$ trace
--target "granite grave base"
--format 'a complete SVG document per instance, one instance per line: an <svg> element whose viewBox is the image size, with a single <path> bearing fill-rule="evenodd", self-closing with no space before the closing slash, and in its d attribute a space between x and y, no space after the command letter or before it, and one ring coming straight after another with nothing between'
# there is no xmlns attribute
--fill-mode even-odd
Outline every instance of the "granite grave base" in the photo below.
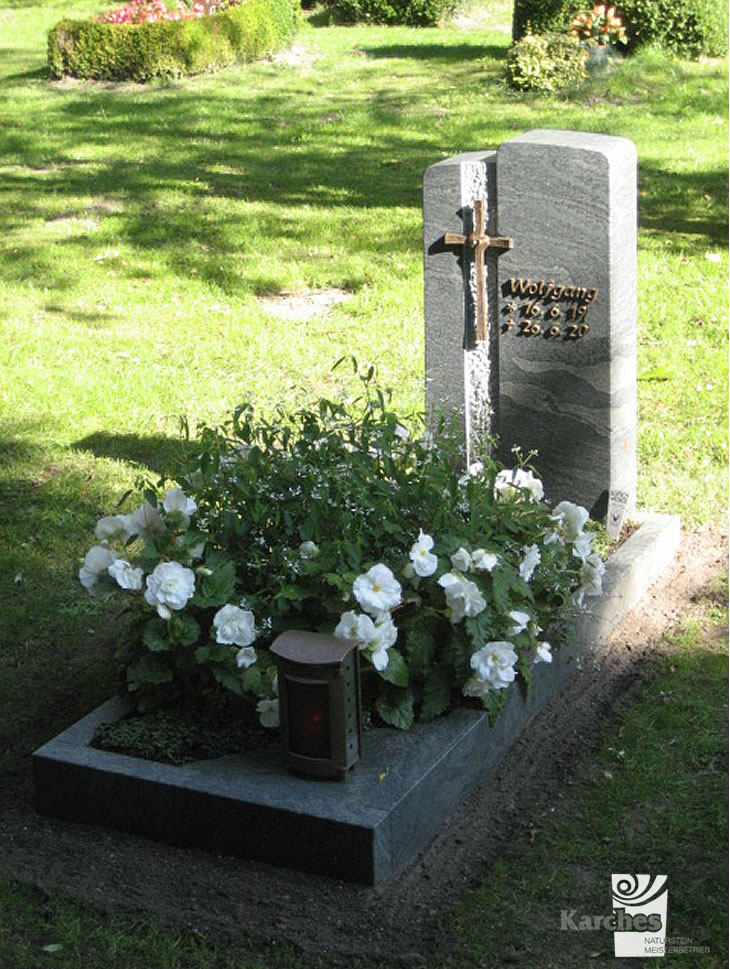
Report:
<svg viewBox="0 0 730 969"><path fill-rule="evenodd" d="M95 749L89 746L97 724L123 716L127 708L122 698L112 699L41 747L33 755L36 808L42 813L69 821L109 826L181 846L200 848L370 885L382 882L422 851L469 792L487 778L533 716L576 668L576 658L602 642L670 563L680 543L679 519L669 516L650 516L608 561L602 597L588 600L591 610L580 617L569 647L561 649L552 664L538 664L530 691L512 689L504 713L493 727L481 712L463 709L429 724L418 724L410 731L376 730L365 733L364 756L345 782L305 779L288 773L276 751L259 751L174 766Z"/></svg>

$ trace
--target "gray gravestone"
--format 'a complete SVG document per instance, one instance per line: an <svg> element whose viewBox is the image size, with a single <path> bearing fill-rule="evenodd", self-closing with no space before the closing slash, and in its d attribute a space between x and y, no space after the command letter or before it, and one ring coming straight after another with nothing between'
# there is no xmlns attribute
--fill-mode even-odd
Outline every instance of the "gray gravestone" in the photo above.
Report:
<svg viewBox="0 0 730 969"><path fill-rule="evenodd" d="M587 506L595 517L608 517L609 530L615 533L636 495L636 150L629 140L609 136L563 131L535 131L502 144L496 153L468 153L431 166L424 179L424 215L427 409L461 414L470 457L475 438L493 432L499 439L498 457L508 466L513 466L513 445L532 453L550 501L571 500ZM484 292L487 337L478 341L475 290L477 270L473 217L478 198L486 202L485 230L496 244L486 250ZM446 243L461 230L462 248Z"/></svg>
<svg viewBox="0 0 730 969"><path fill-rule="evenodd" d="M473 459L472 442L477 438L488 436L493 430L493 404L497 395L497 309L498 299L495 255L486 253L487 283L484 294L487 318L492 320L485 342L476 340L476 311L477 289L474 261L464 247L445 243L447 233L467 234L472 231L474 201L478 198L485 200L487 231L493 230L496 219L496 151L463 153L431 166L424 175L424 214L423 218L425 263L424 284L426 377L426 401L428 414L440 413L457 417L467 441L467 461Z"/></svg>

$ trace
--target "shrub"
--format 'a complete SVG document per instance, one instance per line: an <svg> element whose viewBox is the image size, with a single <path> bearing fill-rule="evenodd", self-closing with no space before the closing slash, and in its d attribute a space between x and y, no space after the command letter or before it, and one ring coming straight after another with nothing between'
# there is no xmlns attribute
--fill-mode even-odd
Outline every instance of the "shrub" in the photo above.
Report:
<svg viewBox="0 0 730 969"><path fill-rule="evenodd" d="M389 25L420 26L436 26L447 17L455 12L462 0L326 0L328 9L331 10L337 20L347 23L366 22Z"/></svg>
<svg viewBox="0 0 730 969"><path fill-rule="evenodd" d="M254 59L272 53L290 40L298 25L299 5L292 0L246 0L239 5L199 19L136 24L117 24L88 21L61 21L49 31L48 60L51 77L58 78L67 75L90 79L146 81L154 77L189 75L217 69L236 62Z"/></svg>
<svg viewBox="0 0 730 969"><path fill-rule="evenodd" d="M542 35L529 33L514 45L508 55L506 69L510 85L520 90L530 90L548 93L578 85L587 77L586 64L586 51L576 39L562 34L551 33Z"/></svg>
<svg viewBox="0 0 730 969"><path fill-rule="evenodd" d="M229 426L202 429L198 456L175 473L180 486L147 489L147 501L132 514L103 517L78 577L91 592L103 582L126 590L130 608L138 615L136 628L122 651L126 688L141 706L221 688L250 700L265 726L274 725L277 714L275 667L268 647L282 630L301 629L330 633L358 642L370 714L400 729L437 716L465 697L477 699L495 716L516 676L529 685L533 663L552 660L546 634L559 646L568 617L587 595L600 594L603 566L585 527L589 512L565 501L551 510L543 503L541 482L523 468L502 472L485 454L483 462L463 472L463 441L444 432L425 439L410 436L381 391L372 388L367 377L365 397L350 408L325 399L295 412L280 410L273 419L260 419L249 404L238 408Z"/></svg>
<svg viewBox="0 0 730 969"><path fill-rule="evenodd" d="M652 42L683 56L722 55L727 52L728 44L727 15L727 0L624 0L617 4L617 11L626 27L629 52ZM513 19L513 38L515 42L529 33L569 32L574 17L585 6L572 0L515 0Z"/></svg>

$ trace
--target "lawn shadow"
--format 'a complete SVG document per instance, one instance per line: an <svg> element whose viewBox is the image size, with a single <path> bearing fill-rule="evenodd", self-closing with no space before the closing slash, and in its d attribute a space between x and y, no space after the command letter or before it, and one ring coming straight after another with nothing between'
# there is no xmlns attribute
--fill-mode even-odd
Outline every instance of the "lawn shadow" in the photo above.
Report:
<svg viewBox="0 0 730 969"><path fill-rule="evenodd" d="M642 229L664 233L669 246L686 249L686 240L682 237L688 235L706 238L708 244L724 248L728 246L728 201L727 170L711 170L679 173L667 171L642 161L639 167L640 198L639 203L639 222Z"/></svg>
<svg viewBox="0 0 730 969"><path fill-rule="evenodd" d="M453 45L445 44L402 44L376 47L362 48L362 52L370 57L387 59L394 58L410 58L421 60L425 59L456 64L472 60L477 60L489 58L502 61L508 53L508 47L495 45L473 44L462 43Z"/></svg>
<svg viewBox="0 0 730 969"><path fill-rule="evenodd" d="M148 470L160 475L165 474L174 466L188 462L199 453L199 447L192 441L171 438L164 435L143 435L128 433L114 433L98 431L70 444L73 450L91 452L95 457L112 459L126 462L139 467L140 471Z"/></svg>

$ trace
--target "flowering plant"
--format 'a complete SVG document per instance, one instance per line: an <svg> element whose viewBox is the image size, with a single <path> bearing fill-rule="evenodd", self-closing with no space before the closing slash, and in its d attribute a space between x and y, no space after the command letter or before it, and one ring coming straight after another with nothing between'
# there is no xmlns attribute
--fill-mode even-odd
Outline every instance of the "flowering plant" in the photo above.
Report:
<svg viewBox="0 0 730 969"><path fill-rule="evenodd" d="M176 20L195 19L208 15L236 4L241 0L182 0L178 0L174 7L168 5L162 0L131 0L125 5L95 17L98 22L116 24L137 24Z"/></svg>
<svg viewBox="0 0 730 969"><path fill-rule="evenodd" d="M462 443L443 425L432 435L414 437L389 407L387 395L373 387L368 373L363 397L349 407L321 399L313 410L279 411L273 420L258 419L250 405L241 405L225 428L202 428L191 459L176 469L176 485L147 486L144 503L132 513L101 518L96 527L97 544L86 555L79 578L91 592L105 582L124 589L138 615L122 654L126 688L143 708L170 694L225 688L252 701L265 725L277 724L277 672L268 647L283 630L294 628L326 632L358 643L367 717L402 728L444 713L458 702L478 702L495 716L518 676L528 683L533 664L548 661L567 632L569 615L601 591L602 561L595 551L586 510L565 501L550 509L543 501L542 484L529 468L501 469L485 454L465 474L461 468Z"/></svg>
<svg viewBox="0 0 730 969"><path fill-rule="evenodd" d="M572 23L571 35L577 37L590 45L612 46L618 43L627 44L627 38L626 31L621 19L617 14L614 6L608 7L604 4L596 4L590 12L582 12L576 15Z"/></svg>

